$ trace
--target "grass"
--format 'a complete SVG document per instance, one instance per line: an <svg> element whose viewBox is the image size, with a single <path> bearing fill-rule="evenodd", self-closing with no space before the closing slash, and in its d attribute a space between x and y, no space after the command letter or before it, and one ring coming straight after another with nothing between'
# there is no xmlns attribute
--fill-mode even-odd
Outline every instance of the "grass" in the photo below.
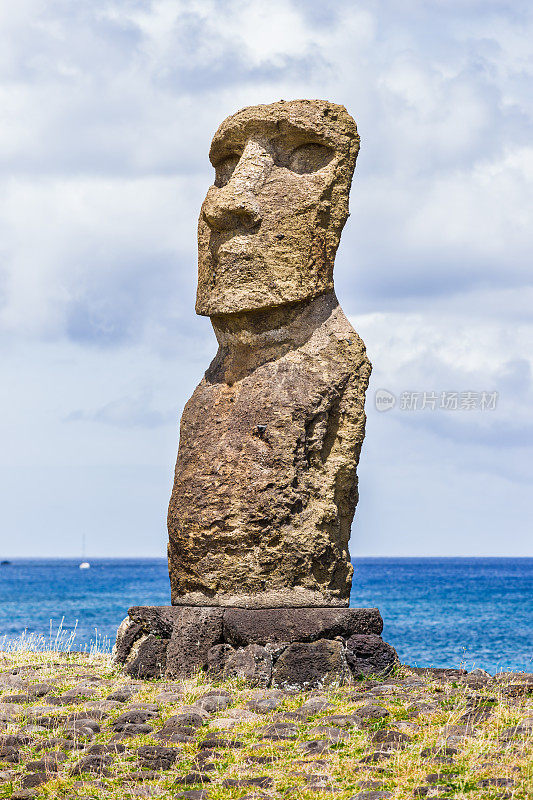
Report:
<svg viewBox="0 0 533 800"><path fill-rule="evenodd" d="M43 634L38 634L24 630L20 636L13 638L4 635L0 640L0 653L56 653L69 653L73 651L77 633L77 620L72 630L68 631L63 628L64 617L54 633L53 620L50 620L50 628L48 637ZM95 627L95 637L91 640L89 645L85 645L80 651L77 647L78 652L103 655L111 651L111 643L108 636L101 636Z"/></svg>
<svg viewBox="0 0 533 800"><path fill-rule="evenodd" d="M238 749L217 749L209 773L210 783L205 785L210 800L231 800L247 796L301 800L330 797L332 792L309 787L308 776L324 776L340 800L350 800L371 781L397 800L412 800L418 787L430 787L426 796L495 800L502 797L530 800L533 795L531 732L513 734L511 729L533 714L533 704L527 689L511 690L507 687L520 684L519 676L502 676L478 686L420 676L402 666L395 675L382 681L367 681L321 692L286 695L277 711L236 720L230 729L229 716L244 708L256 690L237 680L212 684L204 673L184 681L131 681L112 663L110 655L93 648L82 654L42 646L39 652L30 652L31 638L0 653L0 721L0 738L25 728L30 721L27 713L49 705L49 698L93 678L95 693L50 711L59 717L88 708L88 703L105 699L116 688L133 682L138 690L131 701L109 710L100 730L87 746L110 742L113 720L136 703L158 703L159 714L151 723L155 731L184 705L191 705L208 690L225 689L233 695L229 709L215 713L196 731L192 742L174 745L156 740L148 733L123 740L126 751L113 757L108 776L89 774L70 776L71 768L85 753L65 749L66 760L59 765L59 772L33 791L41 798L127 798L140 797L177 798L185 790L200 789L202 785L174 786L176 778L194 770L199 743L212 734L242 742ZM319 737L312 731L332 714L352 714L369 703L383 707L390 716L366 726L347 728L347 734L322 755L308 756L301 745ZM21 763L0 763L0 798L8 798L20 791L22 777L28 774L25 764L43 757L38 744L56 735L61 736L61 725L58 730L30 729L32 741L20 748ZM280 714L298 710L311 695L325 697L333 706L297 723L298 738L271 742L261 738L261 728L278 720ZM131 779L140 769L136 753L139 745L160 744L178 747L179 758L169 770L161 772L155 780ZM475 735L459 736L451 741L457 752L449 764L421 754L428 748L441 748L473 703L488 706L491 714L475 723ZM405 747L374 763L361 763L361 759L381 748L371 739L379 731L396 730L410 737ZM28 689L5 686L14 678L32 684L47 682L54 687L49 696L10 704L11 712L5 713L5 698ZM224 779L269 776L273 785L262 789L224 787ZM170 685L183 693L179 703L159 703L156 696ZM479 785L482 780L501 778L514 782L506 787ZM250 762L250 756L269 756L271 763ZM379 685L391 685L384 695L372 692ZM417 704L426 709L417 715ZM440 774L429 782L427 775Z"/></svg>

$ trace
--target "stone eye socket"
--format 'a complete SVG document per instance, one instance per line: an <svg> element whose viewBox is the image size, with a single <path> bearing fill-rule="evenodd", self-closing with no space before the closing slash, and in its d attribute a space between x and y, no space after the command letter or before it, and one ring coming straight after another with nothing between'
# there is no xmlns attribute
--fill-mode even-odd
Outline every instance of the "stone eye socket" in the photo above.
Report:
<svg viewBox="0 0 533 800"><path fill-rule="evenodd" d="M214 185L220 188L228 183L240 159L239 155L230 155L225 158L215 165L215 180Z"/></svg>
<svg viewBox="0 0 533 800"><path fill-rule="evenodd" d="M290 153L286 164L287 168L296 173L301 174L306 174L315 172L326 166L331 160L333 156L333 151L330 147L317 143L307 143L297 147Z"/></svg>

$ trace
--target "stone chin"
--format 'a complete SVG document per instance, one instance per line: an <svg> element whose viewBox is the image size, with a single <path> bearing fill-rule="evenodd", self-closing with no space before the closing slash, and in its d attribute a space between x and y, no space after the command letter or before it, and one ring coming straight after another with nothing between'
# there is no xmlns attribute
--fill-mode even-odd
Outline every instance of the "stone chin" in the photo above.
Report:
<svg viewBox="0 0 533 800"><path fill-rule="evenodd" d="M217 289L207 296L197 300L196 311L198 315L213 317L272 309L305 301L310 301L316 297L327 293L333 289L333 285L327 289L311 292L303 286L294 288L289 292L285 292L283 296L276 292L272 292L265 289L253 286L240 289L228 287Z"/></svg>
<svg viewBox="0 0 533 800"><path fill-rule="evenodd" d="M333 265L324 255L319 239L320 231L318 231L312 244L300 252L273 245L261 249L249 242L245 252L233 252L225 247L215 255L200 251L199 264L199 278L195 310L198 315L213 316L250 312L276 308L305 301L309 302L318 297L334 290ZM315 254L310 258L309 251Z"/></svg>

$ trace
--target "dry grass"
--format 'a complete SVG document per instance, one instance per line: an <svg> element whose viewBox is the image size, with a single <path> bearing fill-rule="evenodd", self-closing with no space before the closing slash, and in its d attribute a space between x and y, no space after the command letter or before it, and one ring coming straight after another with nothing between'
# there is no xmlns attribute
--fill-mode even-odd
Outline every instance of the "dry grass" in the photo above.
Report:
<svg viewBox="0 0 533 800"><path fill-rule="evenodd" d="M473 687L457 680L438 680L417 676L403 666L396 675L381 682L368 682L319 693L334 705L306 720L297 720L298 738L272 742L261 738L261 728L279 719L279 714L298 710L311 694L285 695L278 710L246 719L236 719L232 728L227 720L253 696L254 690L238 681L211 684L203 674L187 681L129 681L108 657L95 651L83 654L46 650L38 652L12 648L11 652L0 652L0 721L0 737L28 728L33 741L20 748L21 763L0 763L0 799L20 792L21 778L29 773L25 765L44 756L38 744L62 732L32 728L28 710L37 711L49 704L49 697L12 703L6 713L5 697L29 690L4 685L16 678L29 684L50 683L56 696L84 681L95 678L94 694L50 711L61 717L88 708L91 702L102 700L124 683L134 683L138 691L131 701L111 710L101 724L101 730L85 747L108 742L113 734L111 725L118 715L136 703L158 703L159 715L152 723L155 733L165 720L212 689L227 689L234 697L229 709L212 714L189 743L175 745L180 756L172 767L153 780L131 779L131 773L140 771L135 751L144 744L165 744L154 739L152 734L137 735L124 740L126 752L113 756L109 775L68 775L84 751L65 750L66 760L35 793L42 798L121 798L140 797L177 798L185 790L202 789L201 785L174 787L175 779L193 770L199 742L213 734L242 742L242 748L217 750L205 789L210 800L229 800L247 796L303 800L331 797L332 792L309 787L309 776L322 776L339 800L355 797L366 782L375 782L395 800L414 798L417 787L431 787L426 796L476 799L512 797L521 800L532 798L531 732L511 732L521 721L533 715L531 697L517 676L502 677ZM368 726L347 728L344 736L322 755L308 756L302 749L303 742L318 738L312 730L331 714L352 714L368 703L382 706L390 715ZM448 764L421 753L428 748L441 748L473 703L490 708L490 715L475 722L473 735L464 736L464 729L450 742L457 751ZM379 729L400 731L410 737L404 749L390 751L388 756L375 763L361 763L362 758L380 749L371 739ZM223 787L224 779L265 776L272 778L272 785L263 789ZM160 704L155 697L169 685L183 693L179 703ZM514 782L507 787L480 786L481 779L503 779ZM271 763L251 763L248 758L259 755L272 758ZM436 784L427 783L430 772L443 775ZM391 686L379 695L380 685ZM513 691L509 685L522 685Z"/></svg>

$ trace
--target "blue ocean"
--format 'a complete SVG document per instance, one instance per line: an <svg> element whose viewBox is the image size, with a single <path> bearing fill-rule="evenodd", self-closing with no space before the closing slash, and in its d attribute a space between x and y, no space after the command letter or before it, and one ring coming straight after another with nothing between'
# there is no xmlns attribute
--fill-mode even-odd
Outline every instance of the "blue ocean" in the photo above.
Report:
<svg viewBox="0 0 533 800"><path fill-rule="evenodd" d="M383 638L397 649L402 662L418 666L481 667L492 673L501 670L533 670L533 558L358 558L356 562L350 606L378 606L385 622ZM63 640L73 633L72 649L86 650L97 641L99 649L110 647L119 624L131 605L163 605L171 602L166 559L94 559L90 569L80 570L78 560L16 560L0 567L0 650L25 631L54 639L61 628Z"/></svg>

